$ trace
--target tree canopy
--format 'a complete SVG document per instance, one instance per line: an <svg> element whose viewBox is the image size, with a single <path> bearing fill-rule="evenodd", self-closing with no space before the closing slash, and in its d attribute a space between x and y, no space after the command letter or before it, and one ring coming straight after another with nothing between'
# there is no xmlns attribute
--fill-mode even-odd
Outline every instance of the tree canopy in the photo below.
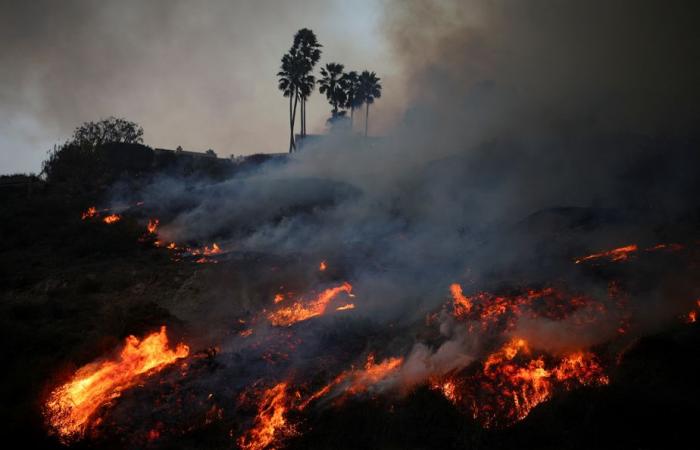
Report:
<svg viewBox="0 0 700 450"><path fill-rule="evenodd" d="M91 121L87 122L76 128L71 139L67 144L81 146L86 146L94 148L110 143L143 144L143 129L137 124L123 118L109 117L95 122Z"/></svg>

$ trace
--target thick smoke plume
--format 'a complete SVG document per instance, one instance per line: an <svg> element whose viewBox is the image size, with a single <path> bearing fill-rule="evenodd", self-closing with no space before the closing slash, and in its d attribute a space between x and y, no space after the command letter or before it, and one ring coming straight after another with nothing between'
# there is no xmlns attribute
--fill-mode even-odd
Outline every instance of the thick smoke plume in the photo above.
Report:
<svg viewBox="0 0 700 450"><path fill-rule="evenodd" d="M697 208L698 153L693 128L698 122L698 43L693 31L697 22L688 3L496 1L400 2L389 4L386 13L387 28L407 74L409 107L401 125L372 145L352 136L335 135L293 156L285 164L269 163L256 171L221 182L164 178L155 181L138 194L174 218L161 228L163 236L172 241L223 241L230 250L292 256L308 256L343 261L345 275L352 280L360 304L356 314L384 323L413 324L447 300L449 283L458 281L471 292L511 285L546 284L558 279L601 299L608 286L586 278L572 266L551 261L571 261L573 251L627 244L629 240L655 243L655 224L683 218ZM431 375L465 366L480 354L479 343L470 342L444 318L443 343L436 348L408 338L401 343L408 357L403 375L410 385ZM615 325L590 328L535 319L519 322L517 331L555 353L576 345L589 347L609 339L615 332ZM643 309L644 301L663 301L658 291L641 299L636 308Z"/></svg>

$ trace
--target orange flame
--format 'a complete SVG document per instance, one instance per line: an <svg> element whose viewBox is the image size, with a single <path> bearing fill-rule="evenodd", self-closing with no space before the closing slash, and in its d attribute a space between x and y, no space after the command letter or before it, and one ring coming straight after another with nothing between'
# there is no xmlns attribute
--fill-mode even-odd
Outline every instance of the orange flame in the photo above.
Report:
<svg viewBox="0 0 700 450"><path fill-rule="evenodd" d="M446 398L456 404L466 402L474 418L478 420L486 427L497 425L507 425L525 418L534 407L550 399L556 389L569 389L577 385L608 385L609 380L593 354L582 351L574 352L563 357L548 367L544 356L532 357L528 343L522 339L512 339L496 351L487 356L481 373L475 375L471 382L465 384L466 380L453 377L437 381L433 380L432 387L442 392Z"/></svg>
<svg viewBox="0 0 700 450"><path fill-rule="evenodd" d="M297 434L294 426L288 424L285 415L289 407L289 402L287 398L287 382L282 382L264 392L258 406L258 412L253 427L238 439L237 443L242 450L262 450L268 448L280 439Z"/></svg>
<svg viewBox="0 0 700 450"><path fill-rule="evenodd" d="M321 261L320 265L319 266L319 270L321 271L325 271L327 269L327 265L325 261Z"/></svg>
<svg viewBox="0 0 700 450"><path fill-rule="evenodd" d="M221 249L218 245L217 243L213 243L211 248L207 246L204 247L203 254L207 256L208 256L221 253Z"/></svg>
<svg viewBox="0 0 700 450"><path fill-rule="evenodd" d="M284 299L284 295L280 293L276 293L274 297L274 303L277 304L283 301Z"/></svg>
<svg viewBox="0 0 700 450"><path fill-rule="evenodd" d="M81 216L82 220L86 220L86 219L95 217L98 213L97 209L93 206L88 208L85 212L83 212Z"/></svg>
<svg viewBox="0 0 700 450"><path fill-rule="evenodd" d="M343 305L336 308L336 311L341 311L350 310L355 308L355 305L352 303L348 303L350 304Z"/></svg>
<svg viewBox="0 0 700 450"><path fill-rule="evenodd" d="M147 227L147 232L150 234L155 234L157 231L159 224L159 219L155 218L157 219L149 219L149 221Z"/></svg>
<svg viewBox="0 0 700 450"><path fill-rule="evenodd" d="M290 326L298 322L306 320L324 314L330 302L343 291L350 295L352 290L352 286L346 282L341 285L331 288L325 290L314 300L305 304L300 301L298 301L289 306L267 315L268 319L273 326Z"/></svg>
<svg viewBox="0 0 700 450"><path fill-rule="evenodd" d="M374 355L370 354L365 365L364 370L357 371L353 371L351 375L351 385L345 390L350 394L355 395L365 391L372 386L387 378L400 368L403 362L403 358L399 357L394 357L388 358L379 363L374 363Z"/></svg>
<svg viewBox="0 0 700 450"><path fill-rule="evenodd" d="M180 342L174 350L169 348L166 327L162 326L159 332L155 332L140 340L133 335L128 337L118 357L106 361L94 362L84 366L74 373L70 381L52 391L45 405L44 413L50 427L64 441L80 438L88 427L99 408L114 399L119 397L123 391L132 387L140 380L140 375L150 372L157 372L178 359L186 357L189 353L189 348Z"/></svg>
<svg viewBox="0 0 700 450"><path fill-rule="evenodd" d="M472 304L469 298L465 297L462 291L462 288L460 284L455 283L450 285L450 291L453 298L453 306L454 316L458 318L465 318L472 308Z"/></svg>
<svg viewBox="0 0 700 450"><path fill-rule="evenodd" d="M107 224L111 224L119 221L120 219L121 221L121 216L117 214L111 214L109 215L108 215L103 218L103 222Z"/></svg>
<svg viewBox="0 0 700 450"><path fill-rule="evenodd" d="M588 255L575 260L576 265L586 261L603 258L608 258L614 262L627 260L630 254L635 252L638 250L638 246L636 244L633 244L618 248L607 251L605 251Z"/></svg>

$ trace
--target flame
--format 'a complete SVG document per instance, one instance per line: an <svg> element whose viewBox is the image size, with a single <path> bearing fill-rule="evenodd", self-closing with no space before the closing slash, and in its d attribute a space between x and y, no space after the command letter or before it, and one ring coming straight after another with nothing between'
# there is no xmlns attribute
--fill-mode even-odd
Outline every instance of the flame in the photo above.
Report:
<svg viewBox="0 0 700 450"><path fill-rule="evenodd" d="M217 243L213 243L211 249L207 246L204 247L203 254L206 256L210 256L212 255L221 253L221 249L218 245Z"/></svg>
<svg viewBox="0 0 700 450"><path fill-rule="evenodd" d="M700 311L700 299L697 299L695 303L695 308L690 311L689 311L685 317L685 322L688 323L696 323L698 318L698 311Z"/></svg>
<svg viewBox="0 0 700 450"><path fill-rule="evenodd" d="M274 297L274 303L277 304L283 301L284 299L284 295L280 293L276 293Z"/></svg>
<svg viewBox="0 0 700 450"><path fill-rule="evenodd" d="M469 298L465 297L463 294L461 285L456 283L452 283L450 287L450 291L452 295L453 299L453 306L454 316L458 318L465 318L472 308L472 304Z"/></svg>
<svg viewBox="0 0 700 450"><path fill-rule="evenodd" d="M576 311L580 311L576 319L577 323L596 320L599 316L607 312L605 304L584 296L571 294L567 292L548 287L541 289L532 289L515 294L505 295L498 295L487 292L482 292L469 296L464 295L459 284L455 283L450 286L453 298L453 316L458 320L467 322L478 321L482 330L494 329L499 332L515 328L518 318L524 315L534 317L545 317L552 320L560 320L566 318ZM468 328L471 332L474 325L469 323Z"/></svg>
<svg viewBox="0 0 700 450"><path fill-rule="evenodd" d="M123 391L136 385L140 379L140 375L158 371L189 354L189 348L180 342L174 350L169 348L166 327L162 326L160 331L152 333L141 340L132 335L126 338L124 346L116 358L88 364L74 373L69 382L55 389L50 395L45 404L45 416L51 429L58 434L62 440L67 441L81 437L90 424L93 417L100 407L120 396Z"/></svg>
<svg viewBox="0 0 700 450"><path fill-rule="evenodd" d="M354 395L366 391L372 386L387 378L400 368L403 362L403 358L399 357L394 357L388 358L379 363L375 363L375 358L373 354L370 354L363 370L353 371L350 376L350 385L346 390L347 393Z"/></svg>
<svg viewBox="0 0 700 450"><path fill-rule="evenodd" d="M86 220L86 219L95 217L99 214L96 208L97 207L91 206L84 212L83 212L81 216L82 220Z"/></svg>
<svg viewBox="0 0 700 450"><path fill-rule="evenodd" d="M614 262L627 260L630 254L635 252L638 250L638 246L636 244L632 244L626 246L588 255L575 260L576 265L586 261L603 258L608 258Z"/></svg>
<svg viewBox="0 0 700 450"><path fill-rule="evenodd" d="M321 271L325 271L327 269L327 265L325 261L321 261L320 265L319 266L319 270Z"/></svg>
<svg viewBox="0 0 700 450"><path fill-rule="evenodd" d="M277 441L282 438L292 436L296 434L294 426L288 424L285 415L289 407L289 401L287 397L287 382L281 382L264 392L258 406L258 412L253 427L238 439L237 443L242 450L262 450L268 448Z"/></svg>
<svg viewBox="0 0 700 450"><path fill-rule="evenodd" d="M573 352L558 359L553 357L535 356L525 340L516 338L505 343L502 347L488 355L483 364L481 372L471 377L463 378L453 375L443 380L433 380L432 387L442 392L447 399L456 404L465 403L472 415L486 427L497 425L508 425L525 418L534 407L550 399L556 389L570 389L578 385L604 385L610 383L608 378L592 353L581 351ZM552 363L546 363L551 359Z"/></svg>
<svg viewBox="0 0 700 450"><path fill-rule="evenodd" d="M375 358L374 354L369 354L363 369L352 369L342 372L330 382L304 400L298 407L299 411L305 409L309 404L318 399L331 393L334 389L348 395L356 395L365 392L375 385L389 378L396 373L403 363L403 357L394 357L388 358L379 363L375 363Z"/></svg>
<svg viewBox="0 0 700 450"><path fill-rule="evenodd" d="M306 320L324 314L330 302L343 291L350 295L353 287L345 281L342 285L324 290L316 299L306 303L298 301L289 306L268 314L268 319L273 326L290 326L298 322Z"/></svg>
<svg viewBox="0 0 700 450"><path fill-rule="evenodd" d="M109 224L111 224L119 221L120 219L121 221L121 216L117 214L111 214L106 216L102 219L104 223Z"/></svg>
<svg viewBox="0 0 700 450"><path fill-rule="evenodd" d="M349 304L344 305L336 308L336 311L343 311L353 309L355 308L355 305L353 303L349 303Z"/></svg>
<svg viewBox="0 0 700 450"><path fill-rule="evenodd" d="M155 234L157 231L159 224L159 219L155 218L157 219L149 219L149 221L147 227L147 232L150 234Z"/></svg>

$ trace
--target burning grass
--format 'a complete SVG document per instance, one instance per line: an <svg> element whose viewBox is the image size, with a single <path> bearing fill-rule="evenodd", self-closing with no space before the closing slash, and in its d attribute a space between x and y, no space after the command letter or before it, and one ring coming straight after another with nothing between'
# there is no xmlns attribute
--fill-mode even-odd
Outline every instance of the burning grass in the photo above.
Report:
<svg viewBox="0 0 700 450"><path fill-rule="evenodd" d="M159 330L140 340L134 336L127 337L124 346L115 358L91 363L77 370L68 382L52 391L45 405L45 415L50 428L65 442L80 438L91 423L100 408L121 395L123 391L136 385L144 375L154 373L182 358L189 354L189 348L183 344L178 344L173 350L169 346L165 325Z"/></svg>
<svg viewBox="0 0 700 450"><path fill-rule="evenodd" d="M268 314L267 317L271 324L275 326L290 326L296 323L307 320L325 313L329 305L339 294L344 293L351 296L352 290L352 286L346 282L338 286L326 289L314 299L307 302L301 301L297 301L289 306L283 307L275 311ZM353 304L345 304L338 307L338 311L355 308ZM277 301L277 296L274 303L278 303L282 300Z"/></svg>

